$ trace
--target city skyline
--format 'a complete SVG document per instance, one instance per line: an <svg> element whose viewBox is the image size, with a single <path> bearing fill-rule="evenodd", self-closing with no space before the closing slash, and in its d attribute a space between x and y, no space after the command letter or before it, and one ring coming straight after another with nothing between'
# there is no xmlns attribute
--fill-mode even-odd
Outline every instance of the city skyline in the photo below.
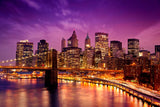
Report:
<svg viewBox="0 0 160 107"><path fill-rule="evenodd" d="M140 40L140 47L142 47L146 50L150 50L152 54L154 51L154 45L159 45L160 41L159 42L160 34L159 30L160 24L160 15L159 13L160 9L158 0L154 1L138 1L140 0L129 1L119 0L118 2L114 0L112 1L104 1L106 0L98 1L88 1L78 0L74 1L68 0L58 0L54 1L48 0L47 2L43 0L38 2L35 0L23 0L19 1L15 0L13 1L9 0L7 1L1 1L0 4L0 29L0 38L1 36L0 45L1 51L0 55L2 60L15 58L16 44L18 41L28 39L29 41L34 43L34 52L37 48L37 45L35 45L39 40L44 39L50 44L49 46L58 50L59 52L61 49L60 43L63 36L65 39L69 38L73 30L76 30L78 41L79 39L80 48L84 49L84 44L85 38L88 32L91 40L91 46L95 46L95 32L103 32L108 33L109 43L113 40L117 40L122 42L123 47L126 48L127 53L127 40L130 38L136 38ZM7 48L10 47L10 49Z"/></svg>

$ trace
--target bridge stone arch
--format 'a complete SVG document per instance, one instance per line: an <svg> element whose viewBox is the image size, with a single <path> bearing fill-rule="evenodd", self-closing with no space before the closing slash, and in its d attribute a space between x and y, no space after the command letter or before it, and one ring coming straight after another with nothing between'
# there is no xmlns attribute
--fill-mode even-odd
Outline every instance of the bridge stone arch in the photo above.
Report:
<svg viewBox="0 0 160 107"><path fill-rule="evenodd" d="M50 63L48 63L51 68L51 69L45 71L45 86L48 87L52 88L57 87L58 84L57 79L57 71L58 73L57 68L57 51L55 49L51 49L48 56L48 62Z"/></svg>

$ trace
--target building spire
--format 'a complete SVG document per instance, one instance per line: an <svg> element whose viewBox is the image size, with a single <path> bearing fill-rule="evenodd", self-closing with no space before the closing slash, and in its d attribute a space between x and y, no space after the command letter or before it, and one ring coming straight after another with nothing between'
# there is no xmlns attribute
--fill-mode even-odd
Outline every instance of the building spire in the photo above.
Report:
<svg viewBox="0 0 160 107"><path fill-rule="evenodd" d="M85 49L87 49L91 47L90 41L90 37L89 39L88 32L85 40Z"/></svg>
<svg viewBox="0 0 160 107"><path fill-rule="evenodd" d="M74 38L76 38L76 33L74 29L72 36Z"/></svg>
<svg viewBox="0 0 160 107"><path fill-rule="evenodd" d="M87 35L86 39L89 39L88 32Z"/></svg>

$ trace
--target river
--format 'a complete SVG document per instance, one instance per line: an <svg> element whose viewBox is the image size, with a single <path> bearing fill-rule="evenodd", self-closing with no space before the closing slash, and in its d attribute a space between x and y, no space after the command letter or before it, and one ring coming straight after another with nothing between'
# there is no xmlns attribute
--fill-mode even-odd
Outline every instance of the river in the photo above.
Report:
<svg viewBox="0 0 160 107"><path fill-rule="evenodd" d="M44 87L44 80L30 79L11 79L9 80L0 80L0 107L151 107L145 102L143 103L142 101L115 87L111 86L94 84L93 83L81 82L76 82L64 80L58 80L58 88L49 91L48 89Z"/></svg>

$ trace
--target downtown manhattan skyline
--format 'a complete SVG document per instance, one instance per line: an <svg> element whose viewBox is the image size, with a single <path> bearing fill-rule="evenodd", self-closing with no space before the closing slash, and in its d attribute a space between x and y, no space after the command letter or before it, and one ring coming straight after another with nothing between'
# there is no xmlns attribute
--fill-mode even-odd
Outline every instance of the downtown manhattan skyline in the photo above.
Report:
<svg viewBox="0 0 160 107"><path fill-rule="evenodd" d="M136 38L140 40L140 47L142 47L146 50L150 50L152 54L154 51L154 45L160 45L160 0L99 0L101 1L96 0L92 1L93 0L39 0L41 1L35 0L1 0L0 3L0 47L1 51L0 56L0 60L12 59L15 58L16 44L18 41L28 39L29 41L34 43L34 50L38 49L37 48L37 44L41 39L45 39L49 43L49 47L54 48L59 51L61 50L61 39L64 38L67 40L72 34L73 30L75 30L79 41L79 47L84 49L84 41L87 34L88 33L91 40L91 45L95 47L95 32L104 32L109 34L109 41L116 40L123 42L122 43L127 52L127 40L130 38Z"/></svg>

